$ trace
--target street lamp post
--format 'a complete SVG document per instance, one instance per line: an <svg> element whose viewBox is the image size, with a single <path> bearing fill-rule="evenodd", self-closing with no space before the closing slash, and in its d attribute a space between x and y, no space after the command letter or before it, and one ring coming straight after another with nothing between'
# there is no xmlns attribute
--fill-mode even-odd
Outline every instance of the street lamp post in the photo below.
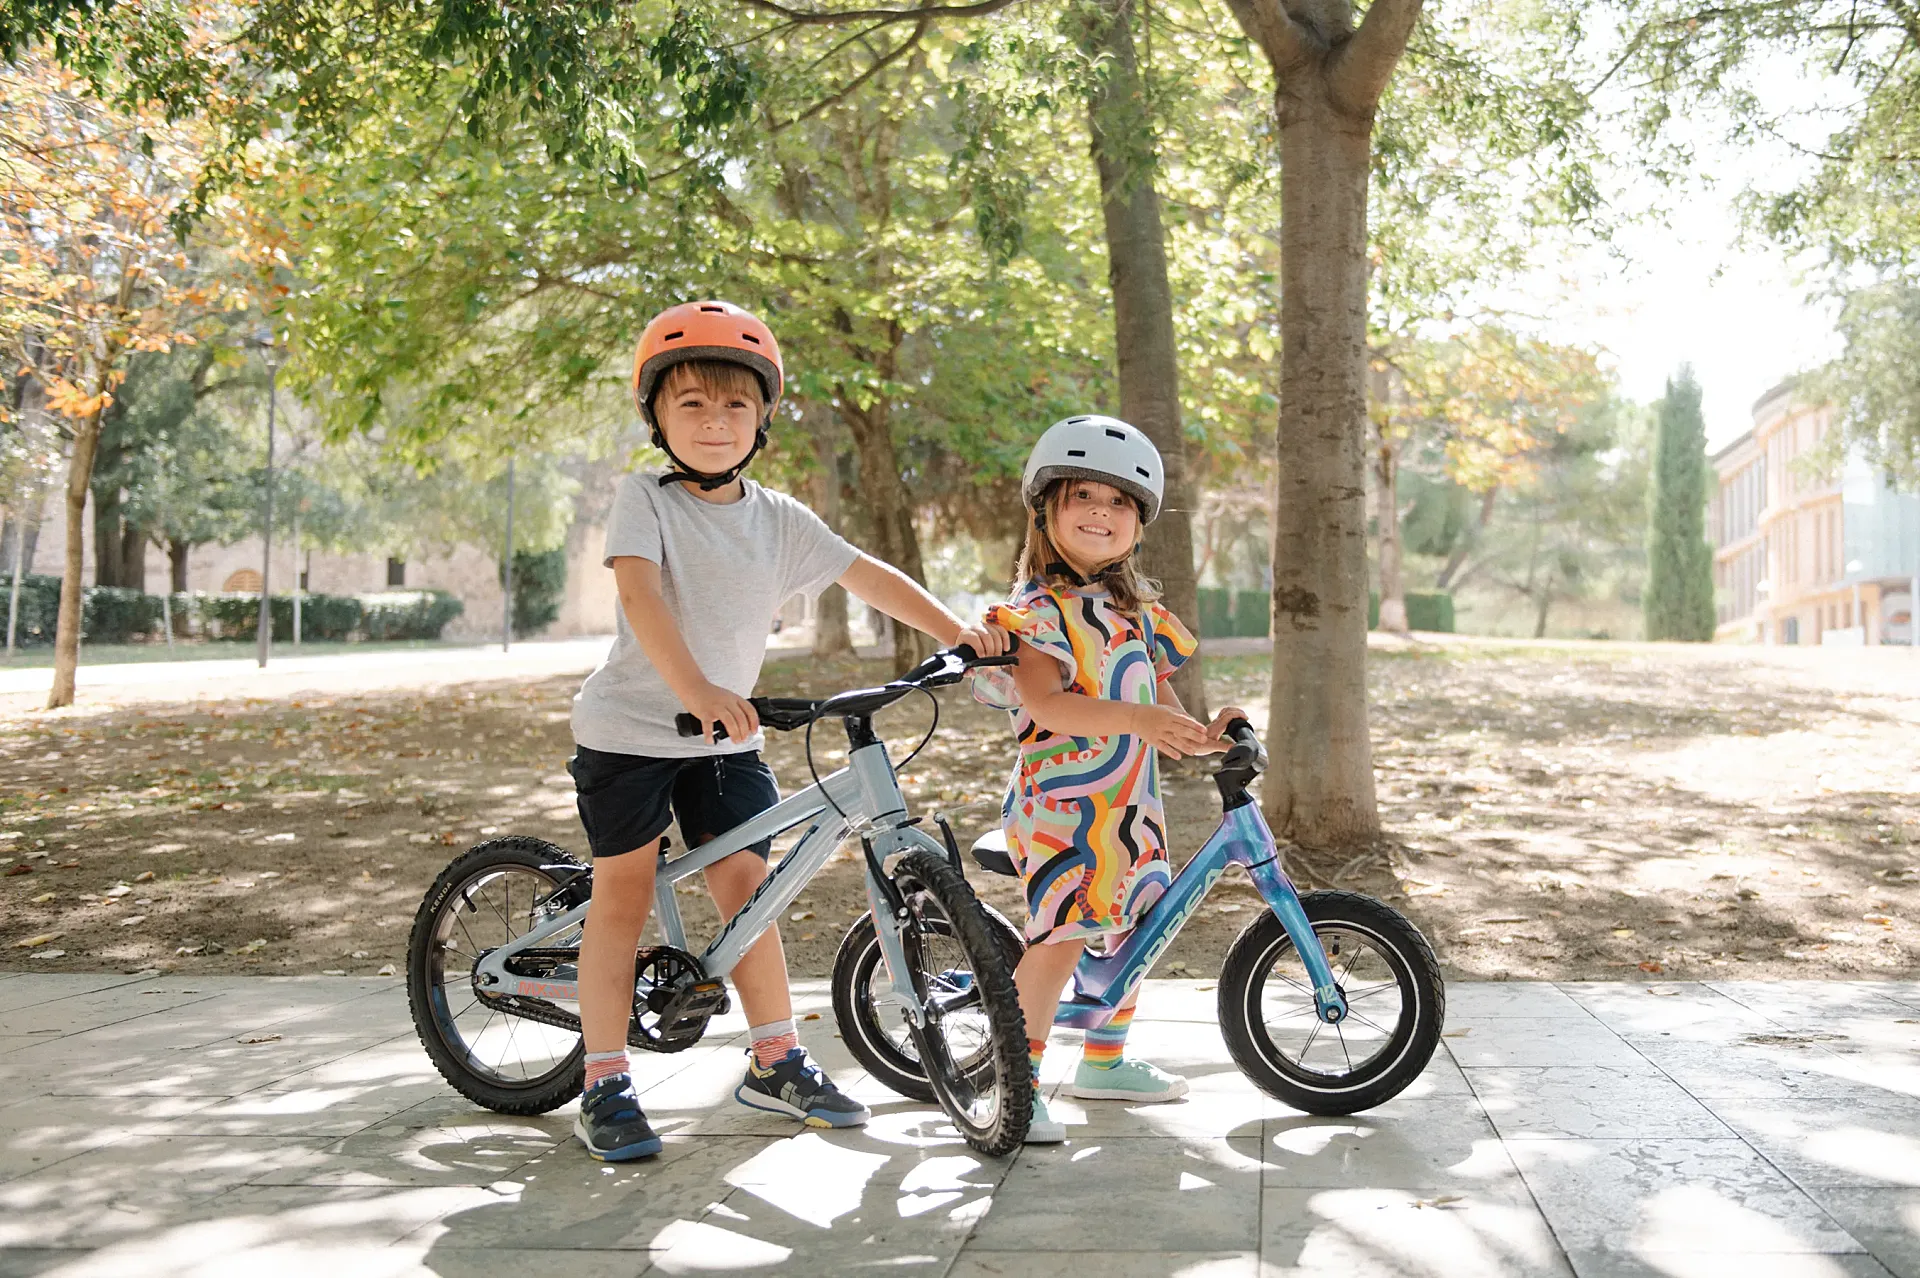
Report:
<svg viewBox="0 0 1920 1278"><path fill-rule="evenodd" d="M263 327L256 335L256 342L261 346L269 377L269 405L263 525L263 555L257 628L257 665L264 670L268 663L271 641L270 575L274 479L273 462L277 399L277 352L272 331Z"/></svg>
<svg viewBox="0 0 1920 1278"><path fill-rule="evenodd" d="M512 610L515 485L514 461L510 456L507 469L507 506L505 540L502 571L503 595L502 653L510 650L512 627Z"/></svg>

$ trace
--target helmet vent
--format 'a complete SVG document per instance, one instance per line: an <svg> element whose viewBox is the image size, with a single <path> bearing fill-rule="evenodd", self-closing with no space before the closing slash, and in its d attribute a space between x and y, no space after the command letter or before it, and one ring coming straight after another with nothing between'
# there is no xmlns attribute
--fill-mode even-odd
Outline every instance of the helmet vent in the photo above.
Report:
<svg viewBox="0 0 1920 1278"><path fill-rule="evenodd" d="M744 340L752 343L757 346L761 344L760 339L749 333L742 332L741 336Z"/></svg>
<svg viewBox="0 0 1920 1278"><path fill-rule="evenodd" d="M1086 455L1086 451L1082 449L1069 449L1066 454L1071 457L1084 458Z"/></svg>
<svg viewBox="0 0 1920 1278"><path fill-rule="evenodd" d="M1088 417L1082 416L1069 419L1068 420L1070 424L1079 424L1087 421Z"/></svg>
<svg viewBox="0 0 1920 1278"><path fill-rule="evenodd" d="M1136 473L1145 479L1151 481L1152 477L1151 473L1143 467L1136 466Z"/></svg>
<svg viewBox="0 0 1920 1278"><path fill-rule="evenodd" d="M661 340L664 342L677 340L685 336L684 330L665 335Z"/></svg>
<svg viewBox="0 0 1920 1278"><path fill-rule="evenodd" d="M1105 433L1108 437L1125 441L1128 437L1125 432L1111 428L1106 428Z"/></svg>
<svg viewBox="0 0 1920 1278"><path fill-rule="evenodd" d="M704 305L699 308L703 313L725 313L725 308L717 305Z"/></svg>

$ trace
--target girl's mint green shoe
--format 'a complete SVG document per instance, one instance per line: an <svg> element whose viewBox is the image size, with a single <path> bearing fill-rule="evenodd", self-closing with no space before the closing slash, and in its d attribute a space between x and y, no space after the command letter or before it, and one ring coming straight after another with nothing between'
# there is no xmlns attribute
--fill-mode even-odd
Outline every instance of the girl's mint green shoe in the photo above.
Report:
<svg viewBox="0 0 1920 1278"><path fill-rule="evenodd" d="M1137 1103L1157 1103L1175 1100L1187 1095L1188 1085L1184 1078L1170 1074L1145 1061L1126 1059L1107 1069L1089 1064L1083 1059L1079 1064L1073 1077L1063 1089L1066 1094L1079 1099L1119 1100Z"/></svg>
<svg viewBox="0 0 1920 1278"><path fill-rule="evenodd" d="M1024 1143L1030 1145L1055 1144L1064 1142L1067 1136L1064 1123L1051 1117L1047 1109L1044 1098L1036 1092L1033 1101L1032 1114Z"/></svg>

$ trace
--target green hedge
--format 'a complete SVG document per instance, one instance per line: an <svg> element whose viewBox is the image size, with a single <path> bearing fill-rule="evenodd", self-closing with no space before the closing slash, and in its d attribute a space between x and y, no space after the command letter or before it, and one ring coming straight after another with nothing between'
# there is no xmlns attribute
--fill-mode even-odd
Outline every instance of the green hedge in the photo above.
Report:
<svg viewBox="0 0 1920 1278"><path fill-rule="evenodd" d="M1255 590L1234 591L1223 588L1202 588L1198 590L1201 637L1263 637L1268 634L1270 622L1270 597L1267 592Z"/></svg>
<svg viewBox="0 0 1920 1278"><path fill-rule="evenodd" d="M1453 633L1455 628L1454 603L1451 593L1425 593L1409 592L1404 595L1409 628L1415 631ZM1377 628L1379 620L1379 595L1375 592L1369 596L1369 629Z"/></svg>
<svg viewBox="0 0 1920 1278"><path fill-rule="evenodd" d="M362 624L366 637L371 640L398 640L437 639L445 626L464 612L464 604L446 591L396 591L358 596L363 610Z"/></svg>
<svg viewBox="0 0 1920 1278"><path fill-rule="evenodd" d="M61 578L45 575L27 574L22 578L17 622L16 643L23 647L47 646L52 644L55 636ZM12 574L0 574L0 646L4 646L6 613L11 595Z"/></svg>
<svg viewBox="0 0 1920 1278"><path fill-rule="evenodd" d="M449 622L463 612L462 602L443 591L412 591L350 596L307 594L302 597L302 638L314 640L374 639L379 640L437 639ZM87 587L83 594L82 639L91 644L123 644L140 637L162 640L163 600L128 588ZM171 595L175 636L251 642L257 634L259 595L252 593L199 593ZM60 577L30 574L23 578L16 642L22 647L51 645L56 635ZM275 595L269 601L275 641L291 641L293 633L293 601L291 595ZM5 615L12 578L0 573L0 644L4 644Z"/></svg>
<svg viewBox="0 0 1920 1278"><path fill-rule="evenodd" d="M513 556L512 627L515 638L529 637L552 623L558 616L564 593L567 567L565 548L542 552L516 551Z"/></svg>

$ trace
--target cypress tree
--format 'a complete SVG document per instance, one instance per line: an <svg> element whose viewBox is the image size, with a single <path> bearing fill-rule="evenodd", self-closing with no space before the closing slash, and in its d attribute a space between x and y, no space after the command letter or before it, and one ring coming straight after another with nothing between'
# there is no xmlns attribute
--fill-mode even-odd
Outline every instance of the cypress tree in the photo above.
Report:
<svg viewBox="0 0 1920 1278"><path fill-rule="evenodd" d="M1689 365L1682 365L1676 378L1668 380L1665 395L1658 405L1650 493L1647 584L1643 602L1646 637L1654 640L1711 641L1715 627L1711 548L1704 537L1708 471L1700 388Z"/></svg>

